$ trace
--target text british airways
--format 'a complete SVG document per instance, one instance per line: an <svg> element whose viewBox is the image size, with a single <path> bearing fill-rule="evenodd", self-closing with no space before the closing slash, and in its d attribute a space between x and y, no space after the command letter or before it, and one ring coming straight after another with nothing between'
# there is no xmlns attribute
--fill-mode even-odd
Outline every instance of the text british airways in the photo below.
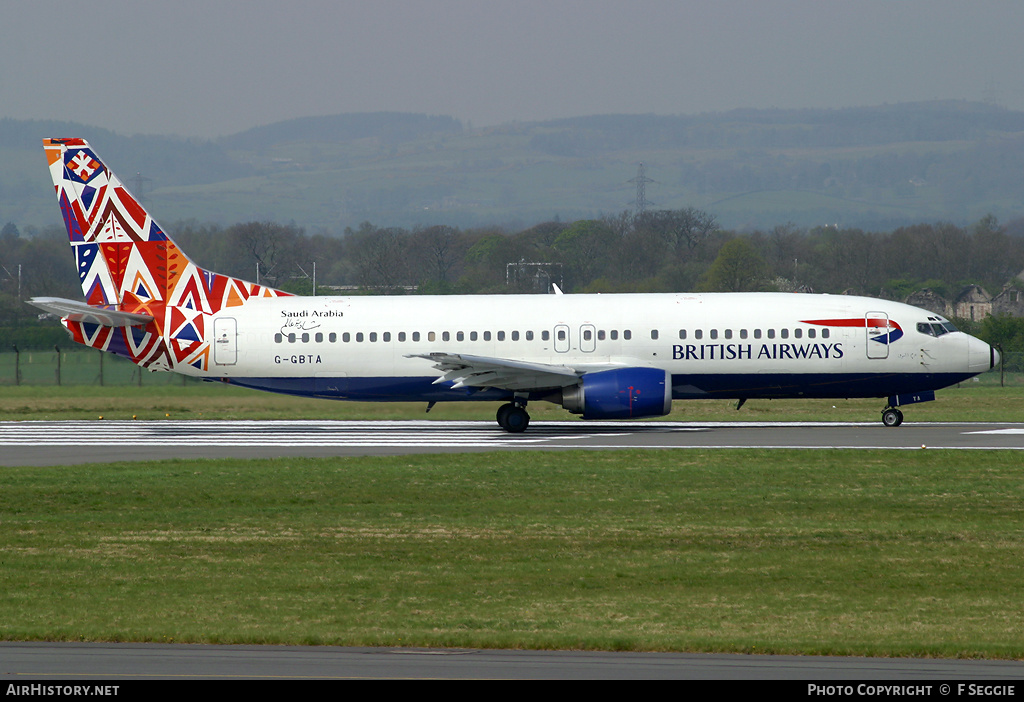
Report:
<svg viewBox="0 0 1024 702"><path fill-rule="evenodd" d="M699 344L673 345L673 360L679 360L792 360L816 358L821 359L841 359L844 355L841 342L829 344L819 343L797 344L786 343L760 344Z"/></svg>

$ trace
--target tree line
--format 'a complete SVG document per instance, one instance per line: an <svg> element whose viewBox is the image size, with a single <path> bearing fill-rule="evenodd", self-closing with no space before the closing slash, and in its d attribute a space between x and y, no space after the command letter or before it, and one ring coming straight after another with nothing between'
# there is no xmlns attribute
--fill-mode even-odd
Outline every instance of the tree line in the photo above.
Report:
<svg viewBox="0 0 1024 702"><path fill-rule="evenodd" d="M965 227L947 223L923 223L883 233L831 227L803 228L787 225L744 233L721 229L712 214L693 208L635 213L627 211L590 220L545 222L513 233L497 227L463 229L442 225L411 228L382 227L366 222L339 235L307 234L297 226L268 222L246 222L227 227L185 220L167 228L178 244L199 266L302 294L313 294L314 280L320 294L486 294L548 291L552 281L566 292L776 291L846 292L898 300L925 286L950 299L968 284L978 284L995 293L1024 270L1024 226L1018 221L1003 226L991 215ZM36 312L22 301L36 295L82 297L63 228L28 228L23 232L10 222L0 230L0 329L33 325Z"/></svg>
<svg viewBox="0 0 1024 702"><path fill-rule="evenodd" d="M263 283L308 294L315 262L318 284L374 294L484 294L549 291L523 272L536 263L567 292L798 291L860 294L898 300L925 286L951 299L968 284L978 284L995 293L1024 270L1024 222L1003 226L992 215L966 227L947 223L926 223L880 232L830 227L803 228L789 225L743 233L721 229L712 214L693 208L635 213L627 211L590 220L544 222L513 233L496 227L462 229L445 225L412 228L382 227L366 222L339 237L323 234L307 235L297 226L253 221L223 228L186 221L171 230L175 239L201 266L251 280L259 273Z"/></svg>

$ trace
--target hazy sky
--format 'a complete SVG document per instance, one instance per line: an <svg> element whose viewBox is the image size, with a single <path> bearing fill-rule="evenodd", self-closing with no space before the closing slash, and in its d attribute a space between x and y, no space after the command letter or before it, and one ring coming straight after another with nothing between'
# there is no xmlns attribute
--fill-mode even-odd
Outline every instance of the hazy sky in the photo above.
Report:
<svg viewBox="0 0 1024 702"><path fill-rule="evenodd" d="M122 132L215 136L294 117L385 110L451 115L478 127L509 122L606 113L690 114L744 107L839 107L938 99L986 100L1024 110L1024 3L1019 0L443 0L176 0L172 4L129 0L0 0L0 117L69 119Z"/></svg>

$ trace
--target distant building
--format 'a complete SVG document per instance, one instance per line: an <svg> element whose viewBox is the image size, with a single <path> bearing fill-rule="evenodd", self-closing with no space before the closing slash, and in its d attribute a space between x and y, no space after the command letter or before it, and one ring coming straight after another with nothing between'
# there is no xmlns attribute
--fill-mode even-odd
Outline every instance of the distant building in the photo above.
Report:
<svg viewBox="0 0 1024 702"><path fill-rule="evenodd" d="M907 297L905 303L928 310L947 317L956 317L978 322L990 315L1006 317L1024 318L1024 270L1003 286L1002 290L993 297L985 289L978 285L967 285L951 302L929 288L918 290Z"/></svg>
<svg viewBox="0 0 1024 702"><path fill-rule="evenodd" d="M905 301L907 304L931 311L942 316L949 316L951 307L949 302L946 298L929 288L925 288L911 294Z"/></svg>
<svg viewBox="0 0 1024 702"><path fill-rule="evenodd" d="M1019 286L1021 281L1015 281L1005 284L1002 290L992 300L992 315L1024 318L1024 291Z"/></svg>
<svg viewBox="0 0 1024 702"><path fill-rule="evenodd" d="M980 286L972 284L964 288L953 301L951 310L952 316L973 321L980 321L992 313L992 296Z"/></svg>

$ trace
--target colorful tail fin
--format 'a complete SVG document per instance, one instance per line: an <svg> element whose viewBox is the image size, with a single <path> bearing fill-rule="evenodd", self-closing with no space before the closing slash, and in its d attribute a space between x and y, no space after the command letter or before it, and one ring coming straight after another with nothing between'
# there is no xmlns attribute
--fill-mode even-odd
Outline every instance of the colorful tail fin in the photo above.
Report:
<svg viewBox="0 0 1024 702"><path fill-rule="evenodd" d="M83 315L65 315L64 322L77 342L125 355L137 363L155 369L175 369L183 364L204 370L208 367L212 315L225 308L239 306L251 297L274 297L288 294L204 270L188 259L83 139L45 139L43 140L51 175L75 257L83 292L89 307L123 313L114 326L104 323L102 314L84 321ZM125 325L129 315L145 315L153 319L148 324Z"/></svg>
<svg viewBox="0 0 1024 702"><path fill-rule="evenodd" d="M84 139L45 139L44 144L51 175L75 257L84 295L90 305L118 305L130 310L154 302L166 302L188 260L167 237L159 226L129 193L113 172L106 167Z"/></svg>

